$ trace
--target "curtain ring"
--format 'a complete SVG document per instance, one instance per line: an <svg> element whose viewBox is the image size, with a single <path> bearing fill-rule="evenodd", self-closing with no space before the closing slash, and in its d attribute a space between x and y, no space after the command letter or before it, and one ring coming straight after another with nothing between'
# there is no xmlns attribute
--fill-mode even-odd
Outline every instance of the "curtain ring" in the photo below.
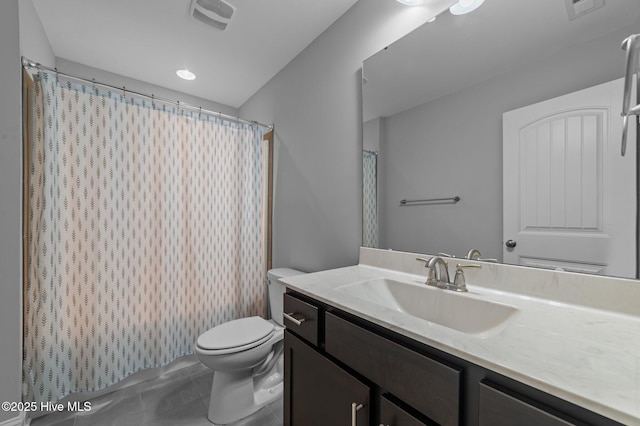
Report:
<svg viewBox="0 0 640 426"><path fill-rule="evenodd" d="M155 109L155 105L154 94L151 95L152 105L152 109Z"/></svg>

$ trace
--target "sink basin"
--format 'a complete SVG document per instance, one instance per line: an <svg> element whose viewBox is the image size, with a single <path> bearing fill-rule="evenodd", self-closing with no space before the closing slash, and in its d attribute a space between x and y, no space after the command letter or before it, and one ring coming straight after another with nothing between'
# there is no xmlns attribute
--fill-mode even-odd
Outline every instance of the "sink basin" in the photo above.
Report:
<svg viewBox="0 0 640 426"><path fill-rule="evenodd" d="M362 300L446 327L465 333L482 337L486 337L497 334L506 328L519 310L511 306L491 301L483 300L468 294L461 294L428 286L422 283L413 283L384 278L376 278L339 287L335 290L345 293Z"/></svg>

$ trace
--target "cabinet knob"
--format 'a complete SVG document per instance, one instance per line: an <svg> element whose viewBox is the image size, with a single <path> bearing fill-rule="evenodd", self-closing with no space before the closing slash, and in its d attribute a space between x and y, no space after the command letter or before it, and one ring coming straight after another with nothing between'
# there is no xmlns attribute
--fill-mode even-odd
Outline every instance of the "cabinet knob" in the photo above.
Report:
<svg viewBox="0 0 640 426"><path fill-rule="evenodd" d="M363 404L358 404L354 401L351 406L351 425L353 426L357 426L357 413L359 410L363 408Z"/></svg>

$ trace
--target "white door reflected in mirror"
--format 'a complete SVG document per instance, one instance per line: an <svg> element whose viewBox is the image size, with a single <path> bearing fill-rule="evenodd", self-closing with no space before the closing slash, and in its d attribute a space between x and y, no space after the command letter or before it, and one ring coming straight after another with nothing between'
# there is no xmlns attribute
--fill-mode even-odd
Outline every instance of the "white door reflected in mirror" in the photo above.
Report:
<svg viewBox="0 0 640 426"><path fill-rule="evenodd" d="M503 258L506 263L616 276L635 278L635 145L629 144L629 157L621 157L619 150L621 135L620 102L624 81L620 79L504 113L503 119L503 165L504 247ZM631 128L630 139L635 140L635 129ZM517 245L507 243L517 240Z"/></svg>

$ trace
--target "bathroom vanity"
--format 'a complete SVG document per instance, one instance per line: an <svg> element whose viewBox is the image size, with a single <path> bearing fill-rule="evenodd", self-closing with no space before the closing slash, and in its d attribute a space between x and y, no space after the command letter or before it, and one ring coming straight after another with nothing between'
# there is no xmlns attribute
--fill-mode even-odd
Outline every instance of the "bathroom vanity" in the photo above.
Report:
<svg viewBox="0 0 640 426"><path fill-rule="evenodd" d="M423 266L414 266L416 254L362 248L360 265L283 279L288 288L283 309L289 316L285 338L285 425L486 425L640 425L640 316L633 312L639 291L631 286L625 297L603 297L602 291L617 291L628 280L603 279L610 284L608 290L599 286L599 278L557 272L484 264L480 269L467 272L468 294L456 294L447 290L425 288ZM514 280L508 292L504 280ZM437 299L438 305L428 306L431 298ZM575 292L576 286L582 286L582 292Z"/></svg>

